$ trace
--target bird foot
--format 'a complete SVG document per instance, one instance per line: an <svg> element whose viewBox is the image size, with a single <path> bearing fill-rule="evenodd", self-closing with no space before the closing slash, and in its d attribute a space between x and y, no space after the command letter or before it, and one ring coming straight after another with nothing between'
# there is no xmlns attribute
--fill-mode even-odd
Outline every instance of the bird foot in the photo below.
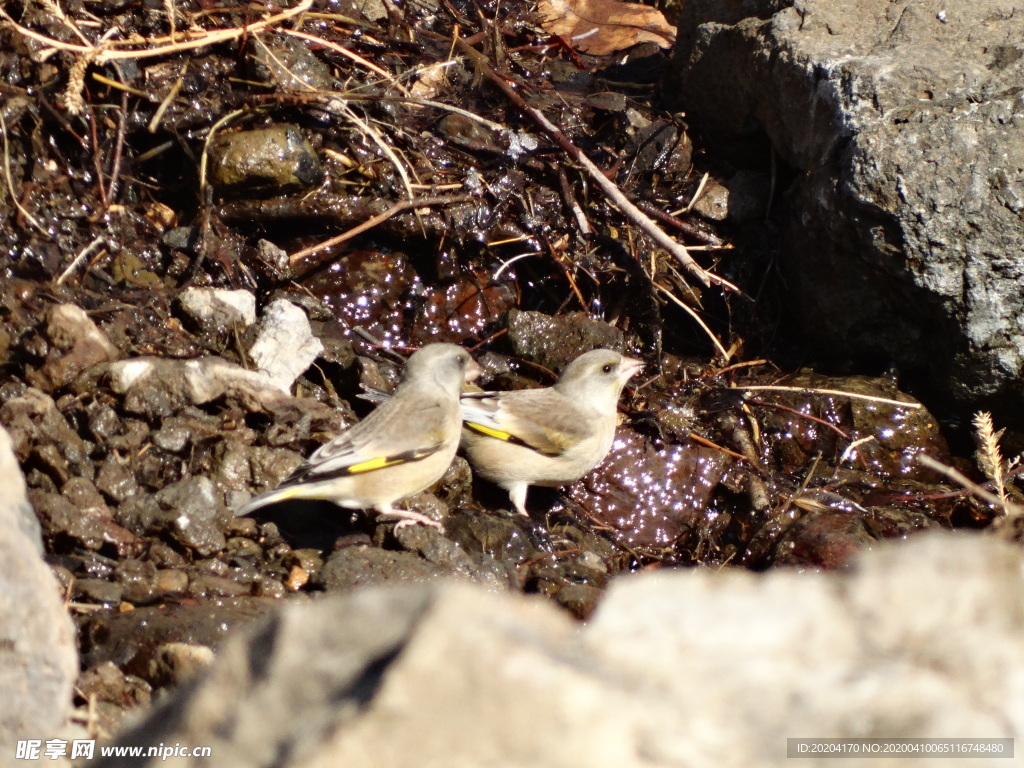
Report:
<svg viewBox="0 0 1024 768"><path fill-rule="evenodd" d="M395 526L395 531L414 525L420 524L442 531L442 525L423 514L407 510L392 509L388 511L379 513L379 517L386 517L397 518L398 521Z"/></svg>

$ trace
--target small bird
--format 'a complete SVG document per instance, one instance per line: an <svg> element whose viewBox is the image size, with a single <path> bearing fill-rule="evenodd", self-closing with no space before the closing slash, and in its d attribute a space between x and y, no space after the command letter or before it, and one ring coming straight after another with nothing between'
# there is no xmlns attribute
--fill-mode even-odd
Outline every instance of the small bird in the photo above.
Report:
<svg viewBox="0 0 1024 768"><path fill-rule="evenodd" d="M393 508L395 502L424 490L441 478L451 464L458 447L461 422L459 399L461 387L478 376L481 369L465 350L455 345L438 343L425 346L410 357L406 363L401 382L393 394L364 419L318 449L274 490L257 496L239 507L235 514L241 516L270 504L293 499L325 500L350 509L374 509L382 516L399 518L398 527L420 523L440 529L438 522L416 512Z"/></svg>
<svg viewBox="0 0 1024 768"><path fill-rule="evenodd" d="M527 515L525 504L528 485L556 487L579 479L595 467L607 454L612 444L617 420L617 403L625 383L643 367L643 362L607 349L597 349L582 355L567 366L558 382L550 388L501 392L472 392L461 395L463 425L461 445L476 474L506 490L518 513Z"/></svg>

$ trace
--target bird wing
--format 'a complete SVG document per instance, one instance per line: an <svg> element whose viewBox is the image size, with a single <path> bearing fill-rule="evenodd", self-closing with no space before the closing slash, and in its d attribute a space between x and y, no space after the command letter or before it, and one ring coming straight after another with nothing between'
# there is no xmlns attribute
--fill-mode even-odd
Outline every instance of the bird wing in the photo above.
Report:
<svg viewBox="0 0 1024 768"><path fill-rule="evenodd" d="M482 435L527 447L549 456L560 455L593 433L591 422L596 416L580 405L569 400L553 389L543 389L506 392L463 393L460 404L465 428Z"/></svg>
<svg viewBox="0 0 1024 768"><path fill-rule="evenodd" d="M369 472L425 458L442 449L448 441L457 438L457 431L446 428L453 409L437 396L412 392L390 398L363 420L318 449L278 487L285 487L302 482L317 482Z"/></svg>

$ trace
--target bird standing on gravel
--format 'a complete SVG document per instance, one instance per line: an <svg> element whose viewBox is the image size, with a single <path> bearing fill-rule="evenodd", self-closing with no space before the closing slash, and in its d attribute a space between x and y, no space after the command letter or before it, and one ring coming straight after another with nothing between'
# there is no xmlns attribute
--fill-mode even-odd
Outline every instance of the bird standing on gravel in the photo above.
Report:
<svg viewBox="0 0 1024 768"><path fill-rule="evenodd" d="M481 370L465 350L453 344L429 344L413 354L407 361L401 382L394 394L364 419L318 449L275 490L257 496L239 507L235 515L245 515L267 505L294 499L325 500L350 509L376 509L381 516L399 518L399 527L419 523L439 528L439 524L419 513L393 508L395 502L424 490L442 477L452 462L458 447L461 422L459 399L462 384L476 378Z"/></svg>
<svg viewBox="0 0 1024 768"><path fill-rule="evenodd" d="M626 382L642 368L643 362L606 349L598 349L578 357L565 370L557 383L549 388L503 392L463 393L461 401L464 424L461 443L467 457L478 475L508 491L511 501L520 514L527 515L525 504L529 484L556 487L579 479L595 467L607 454L613 441L617 418L617 401Z"/></svg>

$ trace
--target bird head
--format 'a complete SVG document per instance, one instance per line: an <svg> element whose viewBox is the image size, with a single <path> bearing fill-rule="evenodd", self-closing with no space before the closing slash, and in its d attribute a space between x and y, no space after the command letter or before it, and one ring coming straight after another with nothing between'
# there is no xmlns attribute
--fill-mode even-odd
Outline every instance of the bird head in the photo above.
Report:
<svg viewBox="0 0 1024 768"><path fill-rule="evenodd" d="M628 380L643 368L643 362L607 349L597 349L580 356L567 366L555 387L564 394L601 410L614 410L622 390Z"/></svg>
<svg viewBox="0 0 1024 768"><path fill-rule="evenodd" d="M426 345L411 356L406 363L402 383L415 379L427 380L432 379L445 390L457 395L463 384L471 382L480 375L481 369L466 350L454 344L437 343Z"/></svg>

